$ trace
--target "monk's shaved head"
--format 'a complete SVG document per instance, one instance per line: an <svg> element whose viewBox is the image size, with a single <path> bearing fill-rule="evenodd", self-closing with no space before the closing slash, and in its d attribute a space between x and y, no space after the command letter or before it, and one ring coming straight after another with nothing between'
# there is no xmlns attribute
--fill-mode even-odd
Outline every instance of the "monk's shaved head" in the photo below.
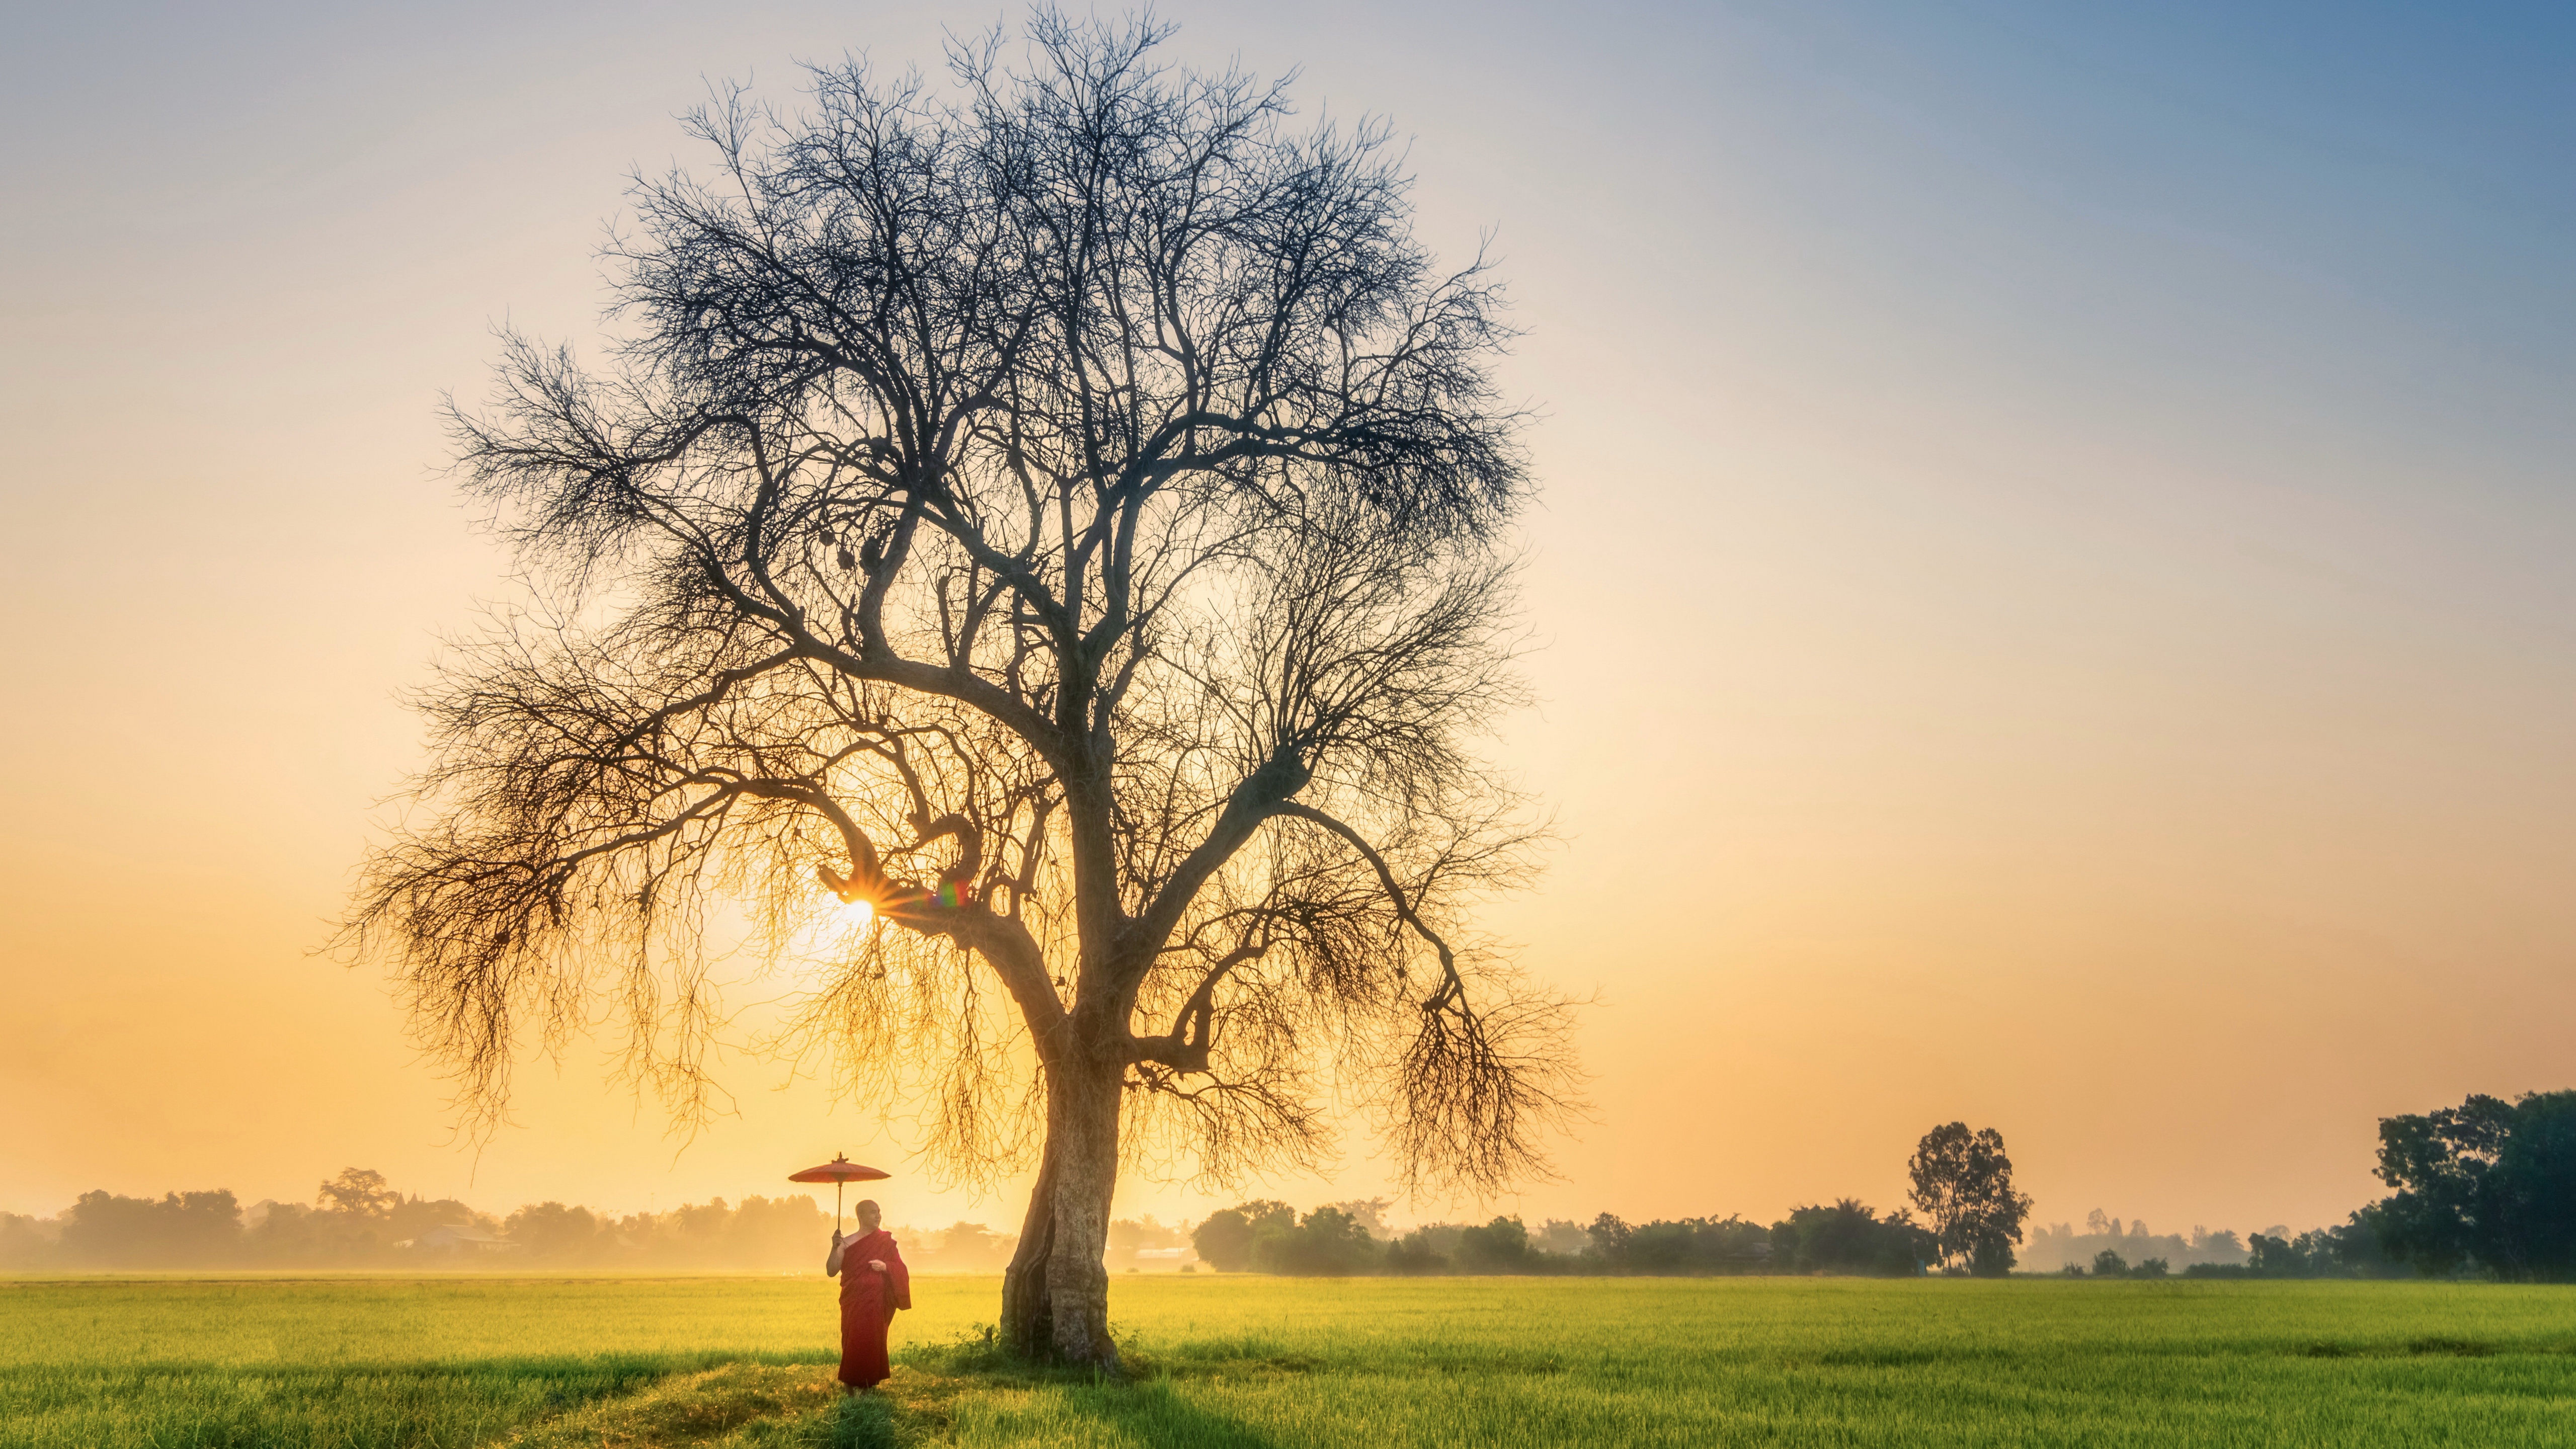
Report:
<svg viewBox="0 0 2576 1449"><path fill-rule="evenodd" d="M873 1226L881 1222L881 1209L878 1203L871 1199L862 1199L855 1206L855 1214L861 1222Z"/></svg>

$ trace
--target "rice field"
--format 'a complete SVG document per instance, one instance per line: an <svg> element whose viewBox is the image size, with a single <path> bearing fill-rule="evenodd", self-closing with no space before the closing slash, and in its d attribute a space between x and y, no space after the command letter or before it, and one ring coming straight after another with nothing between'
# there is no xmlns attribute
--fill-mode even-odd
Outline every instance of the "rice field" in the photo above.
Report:
<svg viewBox="0 0 2576 1449"><path fill-rule="evenodd" d="M2576 1441L2576 1289L2423 1283L1789 1279L1285 1279L1198 1275L1121 1278L1112 1305L1134 1372L1120 1383L1015 1371L980 1346L999 1291L993 1278L923 1278L897 1328L897 1373L886 1394L844 1403L831 1392L831 1288L823 1279L0 1280L0 1449L92 1449L96 1446L562 1446L963 1444L972 1446L1643 1445L2563 1445Z"/></svg>

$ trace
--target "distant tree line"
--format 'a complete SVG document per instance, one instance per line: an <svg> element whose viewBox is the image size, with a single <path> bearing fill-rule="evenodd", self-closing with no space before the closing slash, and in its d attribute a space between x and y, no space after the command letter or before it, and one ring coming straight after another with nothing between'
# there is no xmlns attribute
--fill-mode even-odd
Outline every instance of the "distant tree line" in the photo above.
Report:
<svg viewBox="0 0 2576 1449"><path fill-rule="evenodd" d="M349 1168L321 1186L313 1204L262 1202L244 1208L231 1190L171 1192L158 1199L89 1191L52 1221L0 1214L0 1270L143 1270L184 1268L627 1267L768 1271L815 1266L830 1218L808 1198L748 1196L735 1205L720 1199L655 1213L614 1214L552 1201L526 1205L500 1218L453 1199L431 1199L394 1190L374 1169Z"/></svg>
<svg viewBox="0 0 2576 1449"><path fill-rule="evenodd" d="M2374 1206L2355 1213L2346 1225L2289 1235L2285 1228L2253 1233L2241 1240L2233 1231L2212 1232L2195 1226L2190 1237L2149 1235L2143 1224L2132 1224L2124 1235L2118 1219L2109 1219L2109 1230L2071 1236L2064 1225L2039 1233L2039 1247L2060 1262L2058 1272L2078 1277L2150 1279L2176 1275L2189 1278L2287 1278L2416 1276L2416 1268L2392 1255L2377 1232L2378 1211Z"/></svg>
<svg viewBox="0 0 2576 1449"><path fill-rule="evenodd" d="M2236 1231L2195 1226L2188 1233L2154 1234L2144 1220L2126 1221L2094 1208L2081 1233L2065 1222L2033 1231L2026 1265L2036 1271L2098 1276L2159 1276L2159 1269L2147 1265L2162 1265L2162 1273L2180 1272L2196 1266L2243 1265L2248 1252L2245 1241Z"/></svg>
<svg viewBox="0 0 2576 1449"><path fill-rule="evenodd" d="M1881 1214L1854 1198L1798 1207L1769 1225L1735 1216L1629 1222L1604 1212L1587 1225L1551 1218L1534 1231L1517 1216L1393 1229L1386 1198L1329 1204L1304 1214L1264 1199L1217 1211L1193 1228L1119 1218L1108 1229L1107 1264L1114 1272L1180 1266L1186 1248L1214 1269L1302 1275L1831 1273L1900 1276L1937 1270L1992 1275L2012 1269L2031 1201L2015 1191L2000 1136L1952 1122L1926 1135L1909 1165L1912 1207ZM377 1172L352 1167L320 1187L313 1204L259 1203L245 1210L229 1190L169 1193L156 1200L89 1192L54 1220L0 1213L0 1272L256 1267L616 1267L681 1271L802 1271L814 1268L831 1219L807 1197L754 1197L624 1215L545 1201L497 1218L455 1201L395 1192ZM2433 1276L2576 1282L2576 1090L2503 1099L2472 1095L2460 1107L2381 1119L2378 1176L2394 1190L2335 1228L2153 1235L2144 1224L2093 1212L2080 1235L2068 1224L2038 1229L2030 1249L2038 1270L2092 1278L2279 1278ZM909 1261L926 1271L1000 1271L1017 1238L962 1221L940 1230L896 1229Z"/></svg>
<svg viewBox="0 0 2576 1449"><path fill-rule="evenodd" d="M1855 1199L1805 1206L1768 1225L1733 1216L1629 1223L1605 1213L1587 1227L1551 1219L1535 1234L1517 1217L1391 1232L1382 1225L1383 1201L1329 1205L1301 1217L1283 1202L1252 1202L1210 1215L1193 1237L1201 1259L1220 1270L1295 1274L1426 1273L1836 1273L1901 1275L1934 1269L1994 1276L2014 1267L2030 1200L2014 1190L2001 1136L1953 1122L1926 1134L1909 1164L1912 1209L1880 1215ZM2381 1119L2377 1174L2393 1191L2336 1226L2292 1235L2285 1226L2240 1237L2230 1229L2163 1236L2095 1210L2080 1235L2066 1224L2038 1230L2032 1250L2041 1270L2096 1278L2368 1278L2418 1275L2537 1282L2576 1282L2576 1090L2501 1098L2473 1095L2458 1107Z"/></svg>
<svg viewBox="0 0 2576 1449"><path fill-rule="evenodd" d="M2240 1248L2234 1233L2194 1230L2181 1276L2201 1278L2371 1278L2415 1276L2482 1278L2514 1282L2576 1282L2576 1091L2526 1094L2512 1101L2474 1094L2457 1107L2380 1119L2377 1176L2394 1191L2351 1214L2345 1224L2291 1235L2283 1228L2250 1234ZM2088 1236L2072 1236L2065 1227L2041 1231L2039 1247L2064 1259L2061 1271L2088 1276L2155 1277L2171 1272L2178 1253L2151 1255L2123 1253L2122 1224L2095 1211ZM2146 1239L2143 1223L2128 1226L2129 1240L2183 1248L2183 1239Z"/></svg>
<svg viewBox="0 0 2576 1449"><path fill-rule="evenodd" d="M659 1212L619 1213L547 1200L496 1216L454 1199L432 1199L397 1191L378 1171L350 1167L321 1185L311 1204L265 1201L244 1206L231 1190L172 1192L157 1198L89 1192L53 1219L0 1212L0 1272L141 1271L195 1269L487 1269L786 1272L818 1271L832 1225L830 1214L804 1196L721 1198ZM923 1271L999 1272L1008 1264L1018 1239L976 1223L959 1222L943 1229L895 1228L909 1263ZM1108 1257L1112 1267L1178 1267L1187 1234L1146 1217L1113 1223Z"/></svg>
<svg viewBox="0 0 2576 1449"><path fill-rule="evenodd" d="M1855 1198L1801 1206L1769 1225L1735 1216L1630 1222L1604 1212L1586 1228L1567 1220L1547 1220L1535 1235L1516 1215L1477 1224L1434 1224L1398 1234L1385 1227L1383 1199L1327 1205L1304 1215L1276 1200L1249 1202L1211 1214L1192 1234L1198 1257L1216 1269L1304 1275L1407 1274L1620 1274L1693 1275L1791 1272L1910 1276L1934 1269L1994 1276L2010 1271L2031 1200L2013 1189L2010 1162L1999 1134L1953 1122L1927 1132L1908 1165L1919 1222L1904 1208L1881 1215Z"/></svg>
<svg viewBox="0 0 2576 1449"><path fill-rule="evenodd" d="M547 1200L497 1216L456 1200L399 1193L375 1170L350 1168L322 1185L313 1204L263 1202L244 1207L230 1190L174 1192L157 1199L87 1192L54 1220L0 1213L0 1271L61 1271L208 1268L636 1268L649 1270L786 1271L816 1268L831 1218L809 1198L748 1196L731 1205L721 1198L659 1212L619 1214ZM944 1234L972 1252L980 1227Z"/></svg>
<svg viewBox="0 0 2576 1449"><path fill-rule="evenodd" d="M2409 1260L2391 1255L2379 1231L2379 1209L2371 1206L2354 1213L2345 1225L2295 1235L2250 1233L2243 1261L2235 1263L2200 1262L2183 1268L2181 1276L2197 1278L2382 1278L2418 1276L2424 1271Z"/></svg>
<svg viewBox="0 0 2576 1449"><path fill-rule="evenodd" d="M1518 1216L1498 1216L1482 1224L1435 1223L1400 1233L1372 1231L1386 1202L1382 1200L1321 1206L1301 1216L1284 1202L1254 1201L1213 1213L1198 1225L1191 1240L1201 1261L1221 1271L1253 1271L1306 1276L1467 1274L1714 1275L1786 1272L1913 1276L1940 1262L1937 1235L1902 1210L1881 1216L1855 1199L1801 1207L1771 1225L1734 1217L1629 1222L1604 1212L1586 1227L1567 1220L1548 1220L1535 1232Z"/></svg>
<svg viewBox="0 0 2576 1449"><path fill-rule="evenodd" d="M1181 1266L1186 1251L1219 1270L1297 1274L1578 1273L1639 1274L1789 1272L1916 1274L1931 1268L1996 1275L2009 1270L2030 1200L2014 1191L2001 1137L1953 1122L1926 1134L1909 1164L1920 1223L1905 1209L1882 1215L1855 1199L1799 1207L1768 1226L1732 1216L1632 1223L1604 1213L1587 1226L1551 1219L1534 1234L1517 1216L1394 1231L1385 1220L1386 1199L1332 1204L1302 1215L1284 1203L1260 1200L1217 1212L1191 1230L1147 1218L1112 1221L1103 1256L1112 1271ZM816 1266L831 1220L807 1197L752 1197L621 1215L548 1200L495 1217L455 1200L404 1195L373 1169L349 1168L320 1186L311 1205L263 1202L244 1209L230 1190L170 1193L159 1200L90 1192L52 1221L0 1213L0 1271L205 1268L605 1268L678 1271L804 1271ZM1018 1239L963 1221L928 1234L898 1227L909 1262L926 1271L998 1271L1009 1263Z"/></svg>

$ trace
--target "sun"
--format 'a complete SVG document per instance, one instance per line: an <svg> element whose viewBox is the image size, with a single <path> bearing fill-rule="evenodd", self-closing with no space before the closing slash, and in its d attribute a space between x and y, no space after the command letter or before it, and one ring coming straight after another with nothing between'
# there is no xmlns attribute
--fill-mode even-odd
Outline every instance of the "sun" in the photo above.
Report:
<svg viewBox="0 0 2576 1449"><path fill-rule="evenodd" d="M840 919L850 925L864 925L873 917L876 908L865 896L844 901L840 908Z"/></svg>

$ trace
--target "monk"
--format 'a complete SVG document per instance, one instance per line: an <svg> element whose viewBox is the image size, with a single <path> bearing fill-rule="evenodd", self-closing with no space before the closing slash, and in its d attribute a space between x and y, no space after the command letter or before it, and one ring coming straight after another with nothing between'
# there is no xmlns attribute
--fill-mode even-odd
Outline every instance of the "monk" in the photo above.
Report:
<svg viewBox="0 0 2576 1449"><path fill-rule="evenodd" d="M848 1393L872 1388L890 1376L887 1333L896 1310L912 1308L908 1272L892 1235L881 1230L881 1208L872 1200L863 1200L855 1206L860 1233L846 1237L836 1228L824 1266L827 1274L841 1277L840 1304L842 1355L838 1376Z"/></svg>

